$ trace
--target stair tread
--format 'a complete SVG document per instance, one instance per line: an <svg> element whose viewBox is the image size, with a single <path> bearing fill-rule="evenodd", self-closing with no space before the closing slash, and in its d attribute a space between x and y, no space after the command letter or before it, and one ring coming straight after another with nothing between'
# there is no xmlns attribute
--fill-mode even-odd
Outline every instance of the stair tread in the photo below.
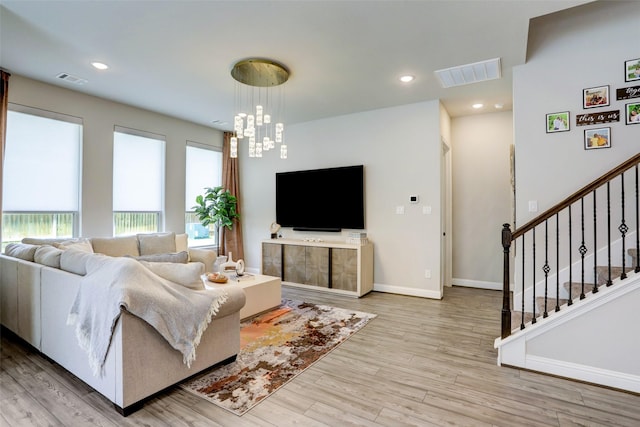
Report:
<svg viewBox="0 0 640 427"><path fill-rule="evenodd" d="M609 279L609 266L596 266L597 282L599 286L607 283ZM625 266L624 270L621 266L611 266L611 271L610 276L612 280L620 278L623 272L628 273L634 270L634 266Z"/></svg>
<svg viewBox="0 0 640 427"><path fill-rule="evenodd" d="M522 323L526 324L532 321L534 317L534 313L525 311L523 320L521 311L512 310L511 313L511 322L512 332L519 331ZM566 290L570 292L571 298L574 301L579 299L583 289L583 284L580 282L565 282L563 285ZM609 273L609 266L597 266L596 271L598 279L595 285L598 288L605 285L608 279ZM544 312L544 306L545 296L536 296L536 304L538 309L535 314L536 318L542 317ZM634 271L637 251L634 247L634 249L628 249L628 253L634 260L633 265L629 266L625 266L624 271L627 273ZM556 297L547 297L547 314L555 313L556 301ZM623 271L622 266L611 266L611 276L612 280L620 277ZM586 295L593 292L594 284L584 282L584 294ZM560 307L568 303L569 299L560 298L557 305Z"/></svg>

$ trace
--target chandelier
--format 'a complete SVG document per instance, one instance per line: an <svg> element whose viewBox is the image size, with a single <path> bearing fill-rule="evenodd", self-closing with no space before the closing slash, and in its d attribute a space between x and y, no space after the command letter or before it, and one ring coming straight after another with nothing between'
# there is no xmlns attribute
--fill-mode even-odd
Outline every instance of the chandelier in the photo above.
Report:
<svg viewBox="0 0 640 427"><path fill-rule="evenodd" d="M236 81L235 100L234 135L230 140L230 158L238 158L238 140L248 140L249 157L263 158L263 152L275 150L277 145L282 159L287 159L287 146L284 142L284 125L282 121L284 106L284 94L281 85L289 79L289 72L284 66L270 60L253 58L237 62L231 71L231 75Z"/></svg>

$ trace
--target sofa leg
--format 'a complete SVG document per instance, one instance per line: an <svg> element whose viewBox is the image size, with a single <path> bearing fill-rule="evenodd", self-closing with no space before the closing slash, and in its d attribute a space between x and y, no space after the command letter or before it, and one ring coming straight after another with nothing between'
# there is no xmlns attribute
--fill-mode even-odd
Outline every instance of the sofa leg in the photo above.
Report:
<svg viewBox="0 0 640 427"><path fill-rule="evenodd" d="M217 365L215 366L223 366L236 361L237 357L237 354L236 354L224 360Z"/></svg>
<svg viewBox="0 0 640 427"><path fill-rule="evenodd" d="M124 417L126 417L142 408L144 404L144 401L140 401L123 408L115 404L114 403L114 408Z"/></svg>

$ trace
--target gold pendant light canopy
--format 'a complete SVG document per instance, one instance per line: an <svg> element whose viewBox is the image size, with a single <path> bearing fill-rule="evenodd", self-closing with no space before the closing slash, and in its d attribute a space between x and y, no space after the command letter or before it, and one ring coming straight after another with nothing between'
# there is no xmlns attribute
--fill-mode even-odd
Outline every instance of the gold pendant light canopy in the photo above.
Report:
<svg viewBox="0 0 640 427"><path fill-rule="evenodd" d="M246 59L235 64L231 72L232 77L239 82L250 86L261 87L268 87L281 85L287 81L289 77L289 72L284 66L273 61L264 59Z"/></svg>
<svg viewBox="0 0 640 427"><path fill-rule="evenodd" d="M280 158L287 159L287 146L284 142L284 125L282 121L284 106L284 93L280 88L278 95L274 94L272 88L284 84L289 78L289 72L282 64L266 59L253 58L240 61L233 66L231 74L236 81L236 113L234 119L234 129L235 135L231 138L230 151L230 157L237 158L238 144L239 140L247 139L249 157L262 157L264 151L271 151L278 144L280 151Z"/></svg>

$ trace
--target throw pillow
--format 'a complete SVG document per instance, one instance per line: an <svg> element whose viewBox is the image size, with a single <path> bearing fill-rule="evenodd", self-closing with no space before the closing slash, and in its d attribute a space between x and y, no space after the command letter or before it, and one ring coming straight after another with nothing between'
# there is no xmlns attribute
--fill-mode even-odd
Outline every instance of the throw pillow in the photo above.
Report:
<svg viewBox="0 0 640 427"><path fill-rule="evenodd" d="M188 260L188 253L185 251L181 251L183 252L164 254L143 255L133 258L140 261L153 262L179 263L187 264Z"/></svg>
<svg viewBox="0 0 640 427"><path fill-rule="evenodd" d="M94 252L114 257L126 256L127 255L135 257L140 255L138 247L138 241L137 236L134 235L130 236L117 237L103 238L93 238L91 240ZM171 253L175 251L167 251Z"/></svg>
<svg viewBox="0 0 640 427"><path fill-rule="evenodd" d="M139 244L140 255L147 255L171 253L176 252L176 240L174 231L169 233L138 234L137 237Z"/></svg>
<svg viewBox="0 0 640 427"><path fill-rule="evenodd" d="M63 251L62 249L59 249L53 246L43 245L45 246L40 246L36 249L34 257L35 262L43 265L55 268L60 268L60 258Z"/></svg>
<svg viewBox="0 0 640 427"><path fill-rule="evenodd" d="M93 248L90 240L85 238L77 238L79 239L74 239L52 244L54 247L63 250L70 249L74 249L89 253L94 253Z"/></svg>
<svg viewBox="0 0 640 427"><path fill-rule="evenodd" d="M139 262L155 274L167 280L193 290L203 290L204 288L201 277L204 272L204 265L198 262L187 264L164 263L141 261Z"/></svg>
<svg viewBox="0 0 640 427"><path fill-rule="evenodd" d="M39 246L30 244L18 243L11 243L6 246L5 251L5 255L24 260L33 262L35 253Z"/></svg>
<svg viewBox="0 0 640 427"><path fill-rule="evenodd" d="M175 237L176 245L176 252L187 251L188 251L188 235L185 233L181 234L177 234Z"/></svg>

